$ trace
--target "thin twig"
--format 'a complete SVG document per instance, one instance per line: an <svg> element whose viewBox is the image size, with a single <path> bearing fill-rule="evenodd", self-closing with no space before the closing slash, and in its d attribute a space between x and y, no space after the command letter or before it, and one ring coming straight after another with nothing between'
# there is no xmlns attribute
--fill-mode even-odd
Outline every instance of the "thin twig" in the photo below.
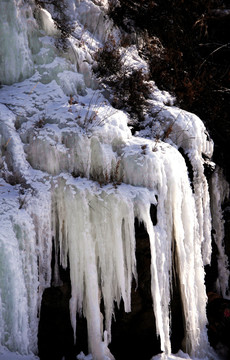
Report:
<svg viewBox="0 0 230 360"><path fill-rule="evenodd" d="M210 56L211 56L218 51L225 47L226 47L230 46L230 43L226 43L228 44L225 44L219 47L210 53L202 63L199 68L195 76L196 79L196 77L205 63L206 63Z"/></svg>

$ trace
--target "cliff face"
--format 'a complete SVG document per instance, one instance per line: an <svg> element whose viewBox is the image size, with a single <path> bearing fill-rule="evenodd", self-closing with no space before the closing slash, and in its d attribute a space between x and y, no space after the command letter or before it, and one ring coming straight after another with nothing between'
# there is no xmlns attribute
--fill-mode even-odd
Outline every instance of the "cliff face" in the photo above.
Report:
<svg viewBox="0 0 230 360"><path fill-rule="evenodd" d="M202 120L196 115L177 106L178 100L168 92L158 88L154 78L153 61L157 60L162 77L168 50L154 34L147 20L145 25L140 20L148 13L152 22L156 4L150 1L141 6L137 3L126 1L119 7L108 1L32 1L11 0L0 4L2 43L0 50L1 65L0 112L0 195L1 203L0 222L0 347L23 355L38 354L42 359L74 358L82 351L78 358L109 359L141 358L146 359L161 352L167 356L182 349L194 359L216 356L208 343L206 308L207 299L206 290L228 296L229 275L228 260L223 242L228 223L224 224L222 205L229 199L229 186L221 168L213 162L213 142ZM178 97L177 87L171 89ZM126 349L121 351L121 344L126 345Z"/></svg>

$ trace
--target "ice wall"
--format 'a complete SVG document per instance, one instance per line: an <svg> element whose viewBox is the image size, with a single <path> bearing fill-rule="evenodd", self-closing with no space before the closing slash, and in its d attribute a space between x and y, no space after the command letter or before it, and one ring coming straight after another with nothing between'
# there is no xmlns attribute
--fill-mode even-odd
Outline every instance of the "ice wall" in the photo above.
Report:
<svg viewBox="0 0 230 360"><path fill-rule="evenodd" d="M22 188L12 186L8 184L2 179L0 179L1 193L0 191L1 213L0 242L0 277L1 281L0 292L0 343L12 351L17 351L22 354L26 354L37 351L37 344L38 314L43 290L50 284L50 272L49 265L51 253L50 234L50 222L49 220L51 209L49 209L48 200L49 197L44 188L41 194L42 187L34 195L31 188L24 192Z"/></svg>
<svg viewBox="0 0 230 360"><path fill-rule="evenodd" d="M213 145L201 120L196 116L174 107L164 105L166 94L153 87L153 92L149 101L156 115L154 123L146 117L145 129L136 136L132 136L129 126L129 116L124 112L113 108L98 87L91 70L94 52L103 44L109 29L119 40L119 32L105 16L106 1L65 1L65 16L72 28L63 48L60 28L58 31L53 18L60 15L53 2L45 2L46 9L38 8L32 0L28 3L17 0L1 1L0 10L3 48L2 53L1 80L4 85L0 89L0 163L1 167L0 190L1 202L0 225L0 344L23 354L38 351L36 343L39 311L43 289L51 285L51 260L53 239L61 266L66 268L69 260L72 293L70 303L71 321L75 332L76 326L76 312L81 313L87 318L89 343L89 350L97 360L114 359L107 346L111 339L111 323L114 310L114 302L124 301L125 311L131 311L131 285L134 278L138 286L136 269L134 218L144 223L150 239L151 259L151 289L157 332L160 338L162 352L171 354L170 333L170 305L172 294L172 248L176 255L175 271L178 273L186 333L184 341L186 351L193 357L203 358L210 352L206 330L206 297L204 281L204 265L210 263L211 249L211 217L209 187L204 172L204 164L211 161ZM221 201L226 191L216 174L213 179L213 194L221 194L212 200L212 213L218 233L217 238L222 239L224 225L221 221ZM123 58L125 66L148 69L146 63L139 58L134 46L126 50ZM220 285L222 293L227 291L228 272L224 250L220 250ZM192 167L193 181L189 179L187 166L181 152L181 148L187 156ZM151 203L157 207L157 223L153 225L150 215ZM105 306L105 320L99 308L102 298ZM57 284L60 280L57 270L54 280Z"/></svg>
<svg viewBox="0 0 230 360"><path fill-rule="evenodd" d="M32 75L34 67L32 56L35 44L30 44L31 36L36 29L36 23L33 17L32 10L30 5L32 2L25 3L21 0L10 0L8 1L1 1L0 6L1 19L0 24L1 39L0 54L0 82L3 84L11 84L15 82L20 81L27 77Z"/></svg>

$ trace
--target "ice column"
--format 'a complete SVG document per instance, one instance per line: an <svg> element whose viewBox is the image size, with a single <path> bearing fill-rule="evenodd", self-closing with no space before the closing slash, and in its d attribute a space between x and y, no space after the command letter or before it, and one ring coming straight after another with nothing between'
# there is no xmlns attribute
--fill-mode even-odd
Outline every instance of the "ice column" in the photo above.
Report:
<svg viewBox="0 0 230 360"><path fill-rule="evenodd" d="M212 219L212 223L214 231L213 236L219 253L217 258L218 264L218 281L216 285L218 290L222 296L228 295L229 285L229 280L228 259L225 253L224 242L224 223L222 209L221 207L225 199L229 197L229 185L225 179L221 168L217 167L214 172L211 179L211 203Z"/></svg>
<svg viewBox="0 0 230 360"><path fill-rule="evenodd" d="M49 194L40 187L41 194L36 193L35 188L31 197L32 190L26 190L24 195L21 194L11 186L5 183L5 191L1 190L0 199L0 303L0 344L6 346L13 351L17 351L22 354L27 354L31 352L36 353L37 349L38 313L41 301L41 297L45 287L50 286L51 272L50 266L51 260L51 226Z"/></svg>
<svg viewBox="0 0 230 360"><path fill-rule="evenodd" d="M170 107L166 107L166 110L162 112L164 117L168 116L169 120L168 126L170 126L172 130L167 141L173 141L173 143L177 148L182 149L192 165L193 178L192 183L194 191L197 215L199 226L199 236L204 264L209 264L211 259L211 224L210 201L208 183L204 171L204 165L206 161L210 161L213 153L213 142L210 138L201 119L194 114L182 110L177 108Z"/></svg>
<svg viewBox="0 0 230 360"><path fill-rule="evenodd" d="M184 159L174 148L160 143L154 148L154 144L145 142L145 155L139 153L137 147L132 146L123 157L122 163L124 167L125 180L135 185L143 185L152 190L157 197L157 224L153 227L149 213L150 198L137 203L138 217L145 225L149 235L152 260L151 265L153 306L156 319L157 330L161 340L161 349L166 353L171 353L170 336L170 290L172 266L172 248L175 242L177 262L177 270L180 284L186 330L186 337L185 341L187 351L194 355L202 355L202 351L207 349L206 318L205 310L206 304L206 296L204 282L204 267L202 258L201 247L203 239L197 216L197 205L188 179L187 170Z"/></svg>
<svg viewBox="0 0 230 360"><path fill-rule="evenodd" d="M0 300L1 304L0 311L0 342L13 351L18 351L23 354L37 350L37 327L38 323L37 314L37 295L38 281L35 234L32 221L24 209L19 210L20 204L15 200L16 196L9 188L5 197L1 196L1 207L0 214L1 218L0 235Z"/></svg>
<svg viewBox="0 0 230 360"><path fill-rule="evenodd" d="M0 14L1 18L0 25L1 40L0 53L0 82L4 84L11 84L15 82L20 81L32 75L33 71L33 67L32 54L29 46L28 31L28 26L34 26L35 23L30 5L26 4L21 0L0 1Z"/></svg>

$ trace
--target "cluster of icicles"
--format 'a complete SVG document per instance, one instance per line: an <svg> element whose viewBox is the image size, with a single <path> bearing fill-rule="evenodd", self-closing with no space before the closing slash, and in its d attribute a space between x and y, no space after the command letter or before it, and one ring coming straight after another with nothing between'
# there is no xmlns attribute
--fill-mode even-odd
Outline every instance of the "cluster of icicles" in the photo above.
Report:
<svg viewBox="0 0 230 360"><path fill-rule="evenodd" d="M157 333L160 338L162 352L171 353L170 334L170 308L173 266L172 251L176 253L176 269L179 279L185 325L185 351L192 356L205 357L209 350L206 328L206 295L204 281L204 265L211 261L211 216L209 187L205 177L202 153L211 159L213 143L206 137L204 125L196 116L165 106L166 123L171 116L177 119L167 143L132 136L127 124L127 116L121 111L113 112L108 104L97 110L97 116L103 120L103 112L111 111L111 116L91 130L90 136L70 120L61 122L57 114L40 130L22 127L20 136L16 128L17 117L12 109L21 106L18 101L12 107L1 104L0 137L1 145L7 144L7 155L2 154L9 170L25 180L24 196L19 186L11 186L1 179L1 186L0 269L0 344L23 354L37 351L37 335L38 321L37 314L44 289L50 286L51 274L52 238L60 257L59 261L63 268L70 266L71 292L70 309L72 327L76 329L76 313L83 314L87 318L89 350L95 360L113 358L107 346L111 340L111 324L115 302L119 305L122 298L126 312L131 311L131 288L134 278L138 287L138 276L136 270L134 220L143 223L149 236L151 255L151 288ZM33 72L33 58L27 35L28 30L22 20L33 16L29 5L28 13L19 11L24 5L19 0L10 1L0 8L9 13L8 21L17 24L21 32L11 26L11 36L15 42L14 46L20 54L17 64L11 63L12 73L2 72L1 77L9 84L30 76ZM220 280L219 284L222 294L226 292L228 277L226 270L226 260L221 243L223 236L223 224L221 220L221 203L228 190L225 183L221 183L221 174L216 173L212 181L213 203L212 214L216 224L220 256L219 263ZM91 1L76 2L68 0L74 10L78 4L78 12L90 19L96 7ZM185 162L177 148L183 148L193 168L193 191L190 183ZM46 87L43 83L36 86L33 95L37 102ZM48 64L51 48L45 37L43 55ZM153 225L150 214L151 204L157 207L157 223ZM52 88L65 96L63 88L50 80ZM79 48L78 65L83 69L85 61ZM61 73L60 78L71 73L62 69L62 61L57 67ZM54 100L51 96L50 105L47 96L45 106L48 110ZM98 34L103 33L103 20L98 25ZM104 304L104 320L100 310L101 298ZM31 36L30 43L38 44L38 40ZM46 19L48 32L52 33L50 23ZM12 63L16 58L6 52ZM19 64L28 64L24 70ZM60 281L57 271L55 282ZM12 51L4 41L7 51ZM41 64L40 72L46 74ZM11 91L9 86L2 91ZM30 114L37 111L34 106Z"/></svg>
<svg viewBox="0 0 230 360"><path fill-rule="evenodd" d="M31 185L34 189L19 212L9 211L8 227L12 233L3 237L1 254L4 260L1 277L5 284L1 290L1 301L8 306L1 312L1 329L2 339L11 349L26 352L31 350L36 351L36 330L37 326L36 309L39 305L44 288L50 285L51 274L50 270L52 238L55 238L56 248L60 250L60 263L65 269L69 261L72 293L70 307L72 326L76 329L76 312L83 314L87 318L89 349L95 359L100 360L108 355L107 342L111 342L111 323L115 301L118 305L123 298L125 311L131 311L131 286L134 278L138 286L136 268L134 219L144 223L149 236L151 255L151 287L157 332L161 340L161 350L167 353L171 353L170 336L170 309L172 274L172 248L176 252L177 264L186 330L185 337L186 351L193 355L203 357L207 351L206 317L205 313L206 297L204 282L204 266L211 254L210 239L203 236L208 222L210 227L210 216L200 225L196 213L204 212L192 191L184 159L176 149L166 144L160 144L158 150L141 153L141 145L146 144L146 140L130 138L127 142L120 163L123 175L123 184L110 183L102 185L85 177L73 177L68 172L48 176L45 185L43 176ZM95 159L99 170L99 162L107 156L107 162L103 165L113 164L114 152L110 159L108 152L103 154L105 147L101 146L96 151L95 147L88 147L93 153L91 160ZM42 165L35 143L32 166L47 167L46 157ZM157 224L153 225L150 215L150 204L157 206ZM100 309L100 304L103 297L105 316L104 323ZM90 171L95 171L95 164L89 162ZM39 298L35 300L38 286L40 290ZM8 235L14 243L11 248L9 244ZM148 139L148 147L155 143ZM15 140L12 140L12 153ZM87 146L85 142L85 153L87 153ZM40 261L37 269L37 257ZM60 281L56 273L56 282ZM8 267L7 278L5 271ZM8 303L9 299L15 304ZM202 181L206 181L203 174Z"/></svg>

